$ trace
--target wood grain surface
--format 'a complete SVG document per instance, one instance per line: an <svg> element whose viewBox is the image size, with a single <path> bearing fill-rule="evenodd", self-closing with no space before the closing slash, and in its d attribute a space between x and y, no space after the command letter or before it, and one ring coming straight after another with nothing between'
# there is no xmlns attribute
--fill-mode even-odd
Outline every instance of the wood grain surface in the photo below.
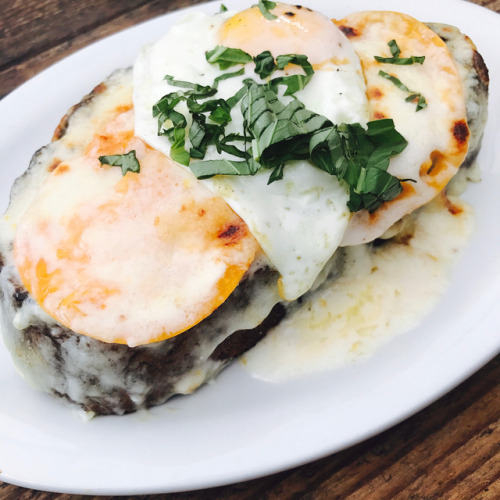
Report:
<svg viewBox="0 0 500 500"><path fill-rule="evenodd" d="M236 500L245 499L390 499L439 500L500 499L500 355L454 390L430 406L402 423L371 439L336 454L297 468L252 481L206 490L172 494L137 496L137 499L193 500L216 499ZM166 12L202 2L198 0L53 0L0 0L0 97L4 96L23 82L60 59L93 42L113 33ZM51 493L27 489L0 482L0 499L45 500L91 499L93 497ZM476 0L475 2L500 13L500 0ZM98 497L105 500L114 497Z"/></svg>

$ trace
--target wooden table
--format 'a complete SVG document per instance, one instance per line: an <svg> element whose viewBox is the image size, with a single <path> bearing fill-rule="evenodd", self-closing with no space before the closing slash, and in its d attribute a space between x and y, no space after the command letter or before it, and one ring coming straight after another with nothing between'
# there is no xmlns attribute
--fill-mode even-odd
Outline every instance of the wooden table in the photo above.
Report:
<svg viewBox="0 0 500 500"><path fill-rule="evenodd" d="M402 423L363 443L307 465L252 481L202 491L139 497L145 499L161 498L182 500L267 498L272 499L441 499L446 498L459 500L500 498L500 355L454 390L430 406ZM94 41L132 25L169 11L202 2L198 0L124 0L120 1L84 0L77 2L69 0L1 0L0 32L2 37L0 56L0 97L4 95L51 64ZM78 497L29 490L0 482L0 499L40 499L60 500ZM500 0L473 0L479 4L500 13Z"/></svg>

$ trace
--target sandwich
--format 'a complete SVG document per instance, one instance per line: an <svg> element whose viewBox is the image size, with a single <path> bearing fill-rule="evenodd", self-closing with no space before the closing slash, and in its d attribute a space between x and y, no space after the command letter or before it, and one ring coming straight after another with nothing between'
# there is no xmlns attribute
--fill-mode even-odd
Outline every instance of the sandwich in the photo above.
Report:
<svg viewBox="0 0 500 500"><path fill-rule="evenodd" d="M116 70L63 116L51 143L35 153L27 171L13 184L10 205L0 224L0 275L3 337L16 365L30 384L94 415L123 414L161 404L174 395L191 393L252 347L319 289L335 281L345 263L342 249L398 237L406 219L440 195L457 175L467 176L477 156L486 119L488 70L472 42L455 27L422 23L407 15L393 12L361 12L333 21L305 7L261 1L245 11L187 15L159 41L143 49L132 68Z"/></svg>

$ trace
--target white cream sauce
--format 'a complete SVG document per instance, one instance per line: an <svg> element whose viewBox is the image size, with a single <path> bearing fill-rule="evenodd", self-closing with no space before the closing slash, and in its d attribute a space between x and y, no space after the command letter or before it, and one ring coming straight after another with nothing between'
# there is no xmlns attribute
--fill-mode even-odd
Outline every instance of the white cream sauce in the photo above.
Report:
<svg viewBox="0 0 500 500"><path fill-rule="evenodd" d="M440 197L421 209L417 217L409 222L415 225L413 235L406 244L389 242L377 248L366 245L345 248L346 260L340 277L322 288L303 302L302 307L292 312L255 347L241 358L241 362L255 378L275 382L336 368L371 355L384 343L394 336L413 329L435 307L448 286L450 273L461 252L473 234L475 218L473 209L458 198L452 198L452 205L461 209L461 213L453 214L445 205L444 198Z"/></svg>

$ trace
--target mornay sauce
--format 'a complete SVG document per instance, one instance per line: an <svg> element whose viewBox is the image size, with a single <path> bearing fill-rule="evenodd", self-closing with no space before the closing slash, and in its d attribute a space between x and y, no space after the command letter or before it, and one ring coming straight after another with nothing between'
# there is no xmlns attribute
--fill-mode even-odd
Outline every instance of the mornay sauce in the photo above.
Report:
<svg viewBox="0 0 500 500"><path fill-rule="evenodd" d="M241 362L255 378L276 382L339 367L370 355L380 346L394 336L411 330L435 307L448 286L451 270L473 233L475 222L474 209L458 198L447 199L442 194L405 222L408 228L402 230L398 237L379 246L368 244L345 248L345 262L340 276L303 300L301 307L291 311L284 320L250 351L241 358Z"/></svg>

